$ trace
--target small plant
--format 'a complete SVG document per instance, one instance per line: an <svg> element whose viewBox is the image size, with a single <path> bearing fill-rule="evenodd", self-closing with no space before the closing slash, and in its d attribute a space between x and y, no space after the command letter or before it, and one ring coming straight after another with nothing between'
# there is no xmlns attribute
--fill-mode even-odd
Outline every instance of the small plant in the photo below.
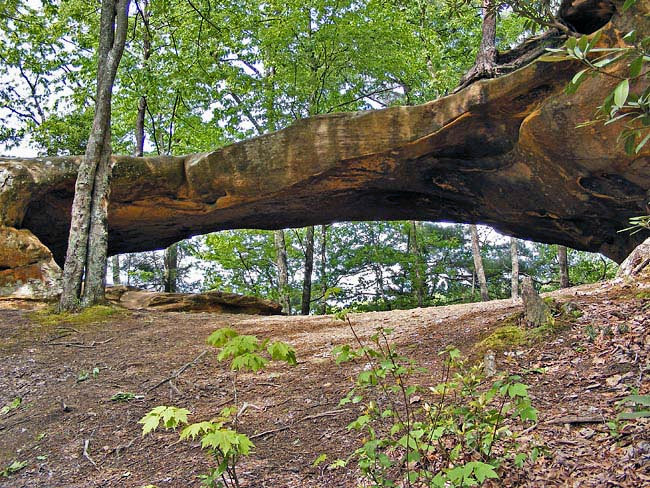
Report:
<svg viewBox="0 0 650 488"><path fill-rule="evenodd" d="M414 375L428 372L396 351L389 341L390 329L380 329L370 338L371 344L364 345L354 330L349 319L345 316L359 347L339 346L333 352L337 363L360 359L367 364L358 376L355 387L340 403L362 405L362 413L347 429L363 432L362 445L345 460L338 460L329 465L333 469L355 461L364 477L375 487L460 487L481 485L488 479L498 479L500 471L511 468L520 468L529 460L534 462L542 450L535 446L528 451L522 450L513 427L518 424L537 421L537 411L533 408L525 385L518 376L501 376L488 384L481 365L472 365L462 359L459 350L451 347L440 353L443 358L444 370L440 384L426 388L412 381Z"/></svg>
<svg viewBox="0 0 650 488"><path fill-rule="evenodd" d="M0 410L0 416L5 415L10 412L20 407L20 406L22 402L22 398L18 397L14 398L11 402L9 402L3 406Z"/></svg>
<svg viewBox="0 0 650 488"><path fill-rule="evenodd" d="M92 374L92 378L95 379L98 377L100 370L98 367L94 367L91 372L89 372L85 370L80 371L80 372L77 378L77 383L79 383L88 380Z"/></svg>
<svg viewBox="0 0 650 488"><path fill-rule="evenodd" d="M180 440L201 438L201 447L213 457L217 465L207 474L199 476L203 485L210 488L239 488L240 484L237 474L237 465L242 457L248 455L255 446L247 436L237 431L238 416L239 408L237 398L237 374L242 370L256 372L264 368L270 361L277 360L293 365L297 364L294 348L283 342L260 341L257 337L249 335L239 335L235 330L228 328L221 328L212 333L207 340L209 344L221 349L217 357L219 361L230 361L230 368L233 373L233 387L236 405L223 408L217 417L210 420L187 425L180 433ZM167 429L173 430L182 425L188 424L187 416L190 412L184 408L158 406L145 415L139 422L143 425L143 435L156 430L161 424Z"/></svg>
<svg viewBox="0 0 650 488"><path fill-rule="evenodd" d="M3 469L0 473L0 477L7 477L18 472L27 466L28 463L25 461L13 461L12 463Z"/></svg>
<svg viewBox="0 0 650 488"><path fill-rule="evenodd" d="M633 420L650 417L650 395L640 395L630 395L623 399L619 405L623 406L630 403L633 411L619 413L617 417L618 420Z"/></svg>
<svg viewBox="0 0 650 488"><path fill-rule="evenodd" d="M116 402L128 402L132 400L137 398L137 397L134 393L128 392L118 392L111 397L110 400Z"/></svg>
<svg viewBox="0 0 650 488"><path fill-rule="evenodd" d="M590 324L585 327L585 334L586 334L589 341L590 342L594 342L594 340L598 337L598 333L594 327L592 327L594 326Z"/></svg>

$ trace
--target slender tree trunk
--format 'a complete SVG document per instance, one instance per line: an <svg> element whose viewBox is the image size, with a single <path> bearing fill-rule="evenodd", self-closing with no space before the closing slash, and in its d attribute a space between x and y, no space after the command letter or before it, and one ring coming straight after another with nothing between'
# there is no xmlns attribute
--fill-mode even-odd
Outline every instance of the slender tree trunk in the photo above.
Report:
<svg viewBox="0 0 650 488"><path fill-rule="evenodd" d="M424 294L425 296L422 264L420 251L418 243L417 232L417 223L414 221L409 221L409 252L412 256L412 260L414 269L413 278L414 276L414 281L413 285L415 297L418 303L418 307L422 307L424 303Z"/></svg>
<svg viewBox="0 0 650 488"><path fill-rule="evenodd" d="M177 293L178 263L178 242L170 246L165 250L164 259L164 291L170 293Z"/></svg>
<svg viewBox="0 0 650 488"><path fill-rule="evenodd" d="M471 235L472 251L475 269L479 283L482 301L488 301L489 297L486 279L481 256L479 243L477 226L473 224L470 227Z"/></svg>
<svg viewBox="0 0 650 488"><path fill-rule="evenodd" d="M130 0L103 0L101 7L100 31L98 55L97 89L94 119L84 158L79 166L71 215L71 224L66 257L63 274L63 288L59 306L61 310L76 310L80 305L87 306L103 300L106 266L108 189L111 171L111 108L112 88L124 47L128 26L128 11ZM81 291L85 269L85 286L82 300Z"/></svg>
<svg viewBox="0 0 650 488"><path fill-rule="evenodd" d="M321 225L321 236L320 259L320 265L321 285L322 293L323 297L321 303L321 308L320 313L324 316L327 312L327 300L326 296L328 287L327 272L327 231L328 225Z"/></svg>
<svg viewBox="0 0 650 488"><path fill-rule="evenodd" d="M141 95L138 104L138 108L136 120L135 133L136 145L134 154L137 158L143 156L145 139L145 121L147 106L147 99L145 95ZM149 0L144 0L142 6L138 14L142 19L144 28L143 37L143 51L142 55L143 65L146 69L147 62L151 55L151 49L150 28L149 24L150 16Z"/></svg>
<svg viewBox="0 0 650 488"><path fill-rule="evenodd" d="M291 314L291 310L288 280L288 267L286 245L284 230L276 230L274 233L274 242L276 254L276 264L278 271L278 291L283 312L289 315Z"/></svg>
<svg viewBox="0 0 650 488"><path fill-rule="evenodd" d="M518 240L512 236L510 241L511 255L511 299L518 299L519 295L519 272L518 249Z"/></svg>
<svg viewBox="0 0 650 488"><path fill-rule="evenodd" d="M482 12L483 16L482 29L482 36L475 64L479 70L483 70L489 73L495 69L497 56L496 41L496 13L491 8L492 0L482 0Z"/></svg>
<svg viewBox="0 0 650 488"><path fill-rule="evenodd" d="M120 264L119 255L114 255L111 259L113 285L120 285L121 283L120 272Z"/></svg>
<svg viewBox="0 0 650 488"><path fill-rule="evenodd" d="M314 226L308 227L305 242L305 257L304 274L301 307L301 315L309 315L310 309L313 265L314 243Z"/></svg>
<svg viewBox="0 0 650 488"><path fill-rule="evenodd" d="M474 66L464 75L455 91L462 89L477 79L494 77L497 73L496 64L497 60L496 37L496 14L491 7L493 0L482 0L482 13L483 17L482 28L482 35Z"/></svg>
<svg viewBox="0 0 650 488"><path fill-rule="evenodd" d="M560 284L560 288L568 288L570 285L569 281L568 260L568 254L566 246L558 245L558 260L559 264Z"/></svg>

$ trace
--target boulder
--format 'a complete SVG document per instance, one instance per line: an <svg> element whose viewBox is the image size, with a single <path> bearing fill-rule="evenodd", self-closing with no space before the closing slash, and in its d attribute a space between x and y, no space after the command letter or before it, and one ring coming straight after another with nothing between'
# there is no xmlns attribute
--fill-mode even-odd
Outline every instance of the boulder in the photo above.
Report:
<svg viewBox="0 0 650 488"><path fill-rule="evenodd" d="M636 247L632 253L623 261L617 273L617 278L624 278L639 279L643 277L650 280L650 237L643 242L643 243Z"/></svg>
<svg viewBox="0 0 650 488"><path fill-rule="evenodd" d="M170 312L201 312L264 315L282 315L282 306L275 302L255 297L216 291L193 294L155 292L135 289L130 287L120 286L118 287L108 287L106 295L108 300L119 305L132 310L146 310Z"/></svg>
<svg viewBox="0 0 650 488"><path fill-rule="evenodd" d="M9 296L15 299L29 299L54 300L61 293L61 270L54 260L51 252L28 230L20 230L0 226L0 297Z"/></svg>
<svg viewBox="0 0 650 488"><path fill-rule="evenodd" d="M522 286L522 298L525 314L525 320L528 327L535 328L554 323L554 321L551 309L540 296L534 288L531 276L527 276L523 279Z"/></svg>

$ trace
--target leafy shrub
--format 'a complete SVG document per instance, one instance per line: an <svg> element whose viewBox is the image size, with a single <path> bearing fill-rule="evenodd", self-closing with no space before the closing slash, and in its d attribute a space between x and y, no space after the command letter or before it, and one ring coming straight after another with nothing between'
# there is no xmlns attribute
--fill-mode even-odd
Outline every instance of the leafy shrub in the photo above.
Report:
<svg viewBox="0 0 650 488"><path fill-rule="evenodd" d="M496 479L503 470L522 467L528 460L534 462L542 450L536 446L527 452L521 449L513 426L537 420L537 411L532 407L526 385L520 382L520 377L500 375L488 384L481 365L471 365L462 358L458 349L450 347L441 352L444 365L441 382L429 388L411 382L415 374L428 372L397 352L388 339L391 329L379 329L370 339L372 344L364 346L347 319L360 347L340 346L333 350L337 364L361 358L367 365L358 375L355 387L340 403L363 405L362 414L347 427L363 433L362 445L345 460L337 460L330 467L340 467L354 461L372 487L459 487L480 485L487 479Z"/></svg>
<svg viewBox="0 0 650 488"><path fill-rule="evenodd" d="M151 410L138 422L142 424L143 436L155 430L162 424L165 428L175 430L178 426L186 425L180 433L180 440L201 438L201 447L212 456L218 466L207 474L199 476L203 485L212 488L240 487L236 466L242 457L248 455L255 446L248 436L237 431L237 418L239 405L222 408L218 416L210 420L187 425L190 412L186 409L169 406L158 406ZM257 337L249 335L240 335L232 328L223 328L215 331L207 339L207 343L221 349L217 357L220 362L230 360L230 368L234 372L233 389L237 392L236 381L238 371L245 370L256 372L262 369L272 360L283 361L291 365L297 364L295 350L289 345L283 342L260 341Z"/></svg>

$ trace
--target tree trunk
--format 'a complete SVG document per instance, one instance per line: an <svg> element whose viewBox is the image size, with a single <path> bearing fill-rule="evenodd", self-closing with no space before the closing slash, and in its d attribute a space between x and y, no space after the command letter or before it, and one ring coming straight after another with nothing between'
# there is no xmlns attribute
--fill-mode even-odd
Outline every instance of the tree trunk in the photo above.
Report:
<svg viewBox="0 0 650 488"><path fill-rule="evenodd" d="M482 13L483 17L482 28L482 35L474 66L464 75L455 91L462 89L478 79L494 77L497 73L496 64L497 59L496 38L496 12L491 8L492 0L482 0Z"/></svg>
<svg viewBox="0 0 650 488"><path fill-rule="evenodd" d="M327 253L326 255L327 247L327 225L321 225L321 237L320 260L320 264L321 286L323 296L321 302L321 308L320 313L324 316L327 312L327 300L326 296L328 287L327 278Z"/></svg>
<svg viewBox="0 0 650 488"><path fill-rule="evenodd" d="M471 235L472 251L475 269L479 283L482 301L488 301L489 297L486 279L481 256L480 251L479 243L477 226L473 224L470 227Z"/></svg>
<svg viewBox="0 0 650 488"><path fill-rule="evenodd" d="M408 252L412 255L412 259L414 271L413 276L414 280L413 285L415 297L417 301L418 307L422 307L424 303L424 294L425 296L422 264L420 251L418 243L417 232L417 223L414 221L409 221L409 241Z"/></svg>
<svg viewBox="0 0 650 488"><path fill-rule="evenodd" d="M568 255L567 248L564 246L558 245L558 260L559 264L560 284L560 288L568 288L570 285L569 281L568 260Z"/></svg>
<svg viewBox="0 0 650 488"><path fill-rule="evenodd" d="M515 237L511 237L510 245L511 251L511 297L513 300L519 298L519 273L518 250L518 241Z"/></svg>
<svg viewBox="0 0 650 488"><path fill-rule="evenodd" d="M135 133L136 145L134 154L137 158L143 156L145 139L145 119L147 107L147 99L145 95L141 95L138 104L138 110L136 120ZM151 44L149 23L150 15L149 0L143 0L143 7L139 10L139 14L142 19L144 27L143 38L143 53L142 57L143 63L143 67L146 67L147 62L151 55Z"/></svg>
<svg viewBox="0 0 650 488"><path fill-rule="evenodd" d="M111 260L113 285L120 285L121 283L120 272L120 264L119 255L114 255Z"/></svg>
<svg viewBox="0 0 650 488"><path fill-rule="evenodd" d="M310 313L311 289L312 281L313 261L314 245L314 226L308 227L305 242L305 257L304 274L301 307L301 315L307 315Z"/></svg>
<svg viewBox="0 0 650 488"><path fill-rule="evenodd" d="M170 246L165 250L164 259L164 291L170 293L177 293L178 261L178 242Z"/></svg>
<svg viewBox="0 0 650 488"><path fill-rule="evenodd" d="M274 240L276 255L276 265L278 269L278 291L283 312L289 315L291 314L291 310L288 280L288 269L286 245L284 230L276 230L274 233Z"/></svg>
<svg viewBox="0 0 650 488"><path fill-rule="evenodd" d="M496 13L491 8L492 0L482 0L482 12L483 16L482 29L482 36L475 64L479 72L483 72L490 75L493 72L496 65L497 54L496 43Z"/></svg>
<svg viewBox="0 0 650 488"><path fill-rule="evenodd" d="M59 306L61 310L76 310L80 305L87 306L103 301L106 266L107 216L108 193L111 168L111 108L112 88L125 43L128 25L128 9L130 0L103 0L101 8L100 33L98 55L97 87L94 119L84 158L79 166L71 215L71 223L66 257L63 274L63 288ZM85 287L82 301L81 291L85 269Z"/></svg>

